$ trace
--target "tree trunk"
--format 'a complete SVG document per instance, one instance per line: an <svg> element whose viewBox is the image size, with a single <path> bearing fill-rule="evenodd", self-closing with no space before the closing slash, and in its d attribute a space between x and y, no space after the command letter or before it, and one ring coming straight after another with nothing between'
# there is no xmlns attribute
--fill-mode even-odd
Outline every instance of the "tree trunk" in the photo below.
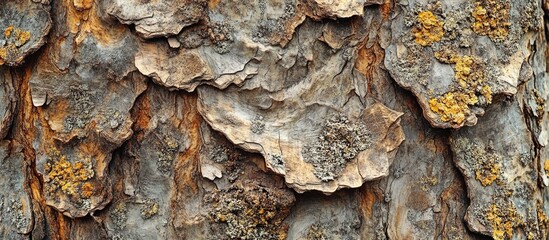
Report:
<svg viewBox="0 0 549 240"><path fill-rule="evenodd" d="M549 2L538 0L339 0L257 0L245 1L193 0L150 1L136 0L3 0L0 4L0 138L0 234L3 239L482 239L549 239L549 132L549 117L544 103L548 98L546 20L543 10L549 10Z"/></svg>

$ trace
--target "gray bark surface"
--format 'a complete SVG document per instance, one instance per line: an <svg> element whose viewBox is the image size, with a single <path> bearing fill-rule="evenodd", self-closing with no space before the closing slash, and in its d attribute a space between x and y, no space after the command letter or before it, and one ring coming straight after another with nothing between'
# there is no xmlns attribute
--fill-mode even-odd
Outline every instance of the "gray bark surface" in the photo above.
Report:
<svg viewBox="0 0 549 240"><path fill-rule="evenodd" d="M547 69L547 0L251 0L247 1L199 0L4 0L0 5L0 239L429 239L549 239L549 118L545 103L549 96Z"/></svg>

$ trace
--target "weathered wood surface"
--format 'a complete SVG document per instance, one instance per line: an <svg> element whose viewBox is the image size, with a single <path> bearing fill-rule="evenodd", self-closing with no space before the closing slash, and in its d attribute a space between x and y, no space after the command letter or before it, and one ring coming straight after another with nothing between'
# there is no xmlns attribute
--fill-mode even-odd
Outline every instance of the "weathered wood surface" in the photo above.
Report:
<svg viewBox="0 0 549 240"><path fill-rule="evenodd" d="M4 239L484 239L549 239L549 121L545 103L549 96L547 69L547 1L535 0L252 0L246 1L198 0L58 0L6 0L0 2L0 220L0 236Z"/></svg>

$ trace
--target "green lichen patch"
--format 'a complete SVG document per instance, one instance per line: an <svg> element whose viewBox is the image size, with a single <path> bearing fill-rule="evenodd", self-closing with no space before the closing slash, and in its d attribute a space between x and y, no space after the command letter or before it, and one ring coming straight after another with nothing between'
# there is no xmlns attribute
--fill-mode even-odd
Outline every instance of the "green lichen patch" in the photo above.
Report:
<svg viewBox="0 0 549 240"><path fill-rule="evenodd" d="M338 176L345 167L349 161L353 160L360 152L371 147L373 143L372 136L364 123L360 122L351 122L345 115L339 114L333 116L326 121L320 134L314 143L306 145L302 150L302 155L305 161L314 165L314 172L315 176L325 182L333 180Z"/></svg>

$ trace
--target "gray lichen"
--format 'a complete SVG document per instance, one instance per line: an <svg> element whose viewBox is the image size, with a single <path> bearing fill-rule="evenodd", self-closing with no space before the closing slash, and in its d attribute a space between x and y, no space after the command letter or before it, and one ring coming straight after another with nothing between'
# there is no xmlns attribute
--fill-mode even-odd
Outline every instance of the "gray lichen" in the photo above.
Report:
<svg viewBox="0 0 549 240"><path fill-rule="evenodd" d="M315 169L313 174L323 181L329 181L334 180L345 167L347 163L353 159L362 151L371 147L372 143L372 137L370 132L364 123L360 122L352 122L344 115L338 114L327 120L316 143L306 145L302 150L302 154L305 161L312 164Z"/></svg>
<svg viewBox="0 0 549 240"><path fill-rule="evenodd" d="M326 240L328 239L325 232L325 228L324 230L319 224L314 224L310 226L306 237L307 240Z"/></svg>
<svg viewBox="0 0 549 240"><path fill-rule="evenodd" d="M63 126L65 131L69 132L76 128L77 129L83 129L86 125L92 118L92 111L94 107L95 103L95 96L85 87L77 87L71 86L70 89L71 91L68 98L70 102L70 106L80 114L76 115L72 115L65 118Z"/></svg>
<svg viewBox="0 0 549 240"><path fill-rule="evenodd" d="M343 220L329 219L323 220L313 223L307 230L304 236L304 239L309 240L317 240L340 239L360 239L357 230L360 226L360 220L357 218L351 217L348 219Z"/></svg>
<svg viewBox="0 0 549 240"><path fill-rule="evenodd" d="M23 206L21 202L14 199L11 199L8 206L7 211L9 214L10 219L12 226L19 230L23 229L27 227L29 223L29 220L25 215L23 211Z"/></svg>
<svg viewBox="0 0 549 240"><path fill-rule="evenodd" d="M127 219L127 211L126 204L123 202L117 204L113 211L111 211L109 215L110 219L116 228L120 229L124 229L126 225Z"/></svg>
<svg viewBox="0 0 549 240"><path fill-rule="evenodd" d="M281 155L277 154L269 154L270 160L269 162L274 165L277 166L281 167L284 166L284 159Z"/></svg>
<svg viewBox="0 0 549 240"><path fill-rule="evenodd" d="M524 32L525 33L529 31L538 31L542 26L543 18L543 14L542 9L537 6L537 1L525 1L525 6L523 6L523 10L521 12L520 25L521 25Z"/></svg>
<svg viewBox="0 0 549 240"><path fill-rule="evenodd" d="M205 26L197 25L199 26L192 26L184 29L177 37L177 39L180 43L183 48L192 49L200 47L204 42L204 40L208 38L208 35Z"/></svg>
<svg viewBox="0 0 549 240"><path fill-rule="evenodd" d="M208 31L209 37L213 45L213 49L220 54L225 54L229 52L234 42L234 37L232 36L233 28L225 23L211 23Z"/></svg>
<svg viewBox="0 0 549 240"><path fill-rule="evenodd" d="M233 147L222 144L218 144L220 145L215 145L206 147L207 157L212 161L218 164L223 165L223 178L227 179L229 182L233 182L240 176L243 171L245 167L241 161L241 152Z"/></svg>
<svg viewBox="0 0 549 240"><path fill-rule="evenodd" d="M263 133L265 129L264 117L259 115L257 115L252 121L251 127L251 131L254 133L259 134Z"/></svg>
<svg viewBox="0 0 549 240"><path fill-rule="evenodd" d="M228 151L229 151L227 147L223 146L216 146L212 148L208 153L209 158L215 162L216 163L223 163L228 161L229 160Z"/></svg>
<svg viewBox="0 0 549 240"><path fill-rule="evenodd" d="M376 240L386 240L387 238L383 224L381 222L376 226L375 231Z"/></svg>
<svg viewBox="0 0 549 240"><path fill-rule="evenodd" d="M233 182L242 174L244 167L238 160L239 159L234 159L232 160L227 162L224 175L230 181L228 182Z"/></svg>
<svg viewBox="0 0 549 240"><path fill-rule="evenodd" d="M268 239L273 240L285 238L287 227L282 222L288 212L290 202L285 201L287 196L277 191L258 186L248 190L238 186L234 186L229 189L214 193L205 197L205 201L212 204L213 207L209 214L210 219L214 222L220 224L221 228L216 227L220 239Z"/></svg>
<svg viewBox="0 0 549 240"><path fill-rule="evenodd" d="M117 110L109 107L105 113L106 118L105 122L101 123L105 126L111 129L115 129L119 127L124 121L124 115Z"/></svg>
<svg viewBox="0 0 549 240"><path fill-rule="evenodd" d="M176 154L179 149L179 145L177 141L173 137L169 136L166 136L162 141L162 146L160 146L160 151L158 152L157 169L161 172L165 174L170 173L172 168L173 162Z"/></svg>
<svg viewBox="0 0 549 240"><path fill-rule="evenodd" d="M280 37L285 34L285 26L286 22L290 20L296 13L296 6L294 1L286 0L284 4L284 8L283 12L279 17L275 18L269 18L261 20L257 27L252 34L252 40L258 42L269 42L269 38L276 36ZM263 0L260 5L261 14L266 14L266 4Z"/></svg>
<svg viewBox="0 0 549 240"><path fill-rule="evenodd" d="M456 152L457 157L463 160L470 168L474 172L468 173L473 176L484 186L488 186L495 182L497 183L503 181L502 161L500 156L489 148L488 148L478 139L471 140L464 138L460 138L456 139L451 139L452 143Z"/></svg>

